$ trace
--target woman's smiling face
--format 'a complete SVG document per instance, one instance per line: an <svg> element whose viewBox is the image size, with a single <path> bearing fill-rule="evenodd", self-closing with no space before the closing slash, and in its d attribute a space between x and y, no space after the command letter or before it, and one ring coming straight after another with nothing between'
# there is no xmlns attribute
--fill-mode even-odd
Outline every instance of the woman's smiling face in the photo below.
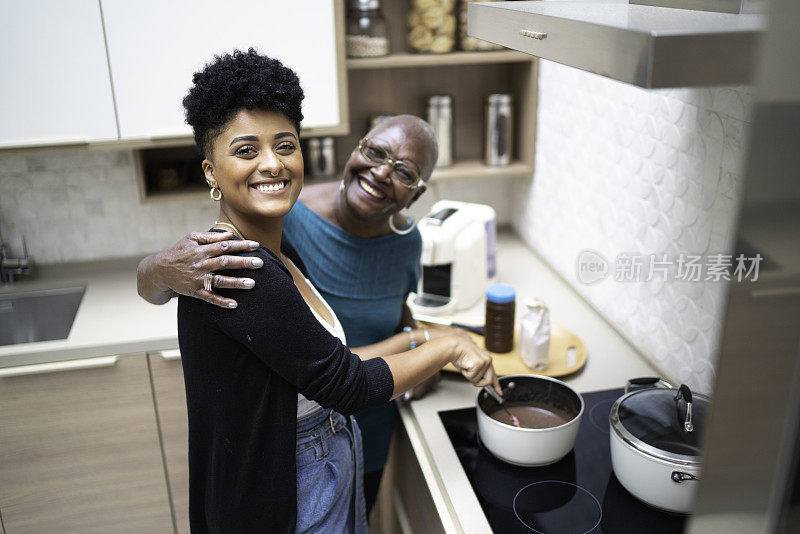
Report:
<svg viewBox="0 0 800 534"><path fill-rule="evenodd" d="M410 205L424 189L424 182L419 182L421 187L410 189L390 179L392 168L387 164L379 165L369 162L357 147L351 154L345 166L343 178L347 206L353 214L362 219L388 220L389 216ZM430 150L419 136L411 135L404 123L396 123L386 126L380 125L368 134L370 141L383 149L391 158L405 161L417 174L428 177L432 166Z"/></svg>
<svg viewBox="0 0 800 534"><path fill-rule="evenodd" d="M291 209L298 197L303 186L304 168L297 131L291 121L280 112L242 109L237 112L213 141L211 159L203 160L203 168L207 180L218 187L222 193L221 207L230 215L251 219L255 217L281 218Z"/></svg>

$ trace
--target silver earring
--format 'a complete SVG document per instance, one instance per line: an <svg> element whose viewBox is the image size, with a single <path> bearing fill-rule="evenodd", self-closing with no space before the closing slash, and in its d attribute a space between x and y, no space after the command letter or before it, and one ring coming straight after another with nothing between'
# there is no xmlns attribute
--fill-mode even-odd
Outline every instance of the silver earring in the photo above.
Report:
<svg viewBox="0 0 800 534"><path fill-rule="evenodd" d="M413 216L403 215L405 214L399 214L406 218L408 226L403 229L399 229L395 227L393 220L393 216L390 216L389 220L389 224L390 228L395 234L402 235L406 235L413 231L416 225L416 222Z"/></svg>

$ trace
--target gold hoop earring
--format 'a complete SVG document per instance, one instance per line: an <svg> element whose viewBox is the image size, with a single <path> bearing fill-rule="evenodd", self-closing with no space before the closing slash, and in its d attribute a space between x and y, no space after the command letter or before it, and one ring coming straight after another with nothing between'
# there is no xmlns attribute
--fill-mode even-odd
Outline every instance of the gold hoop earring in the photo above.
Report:
<svg viewBox="0 0 800 534"><path fill-rule="evenodd" d="M210 198L214 201L220 201L222 197L222 192L216 185L211 188L210 193ZM215 196L215 191L219 195Z"/></svg>

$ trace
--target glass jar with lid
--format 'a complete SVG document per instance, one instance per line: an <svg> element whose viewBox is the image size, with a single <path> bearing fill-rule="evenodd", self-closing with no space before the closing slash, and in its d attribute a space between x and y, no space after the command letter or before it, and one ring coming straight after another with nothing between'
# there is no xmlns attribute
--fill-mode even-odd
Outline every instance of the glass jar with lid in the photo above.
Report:
<svg viewBox="0 0 800 534"><path fill-rule="evenodd" d="M449 53L454 49L456 33L455 0L409 0L410 8L407 15L408 32L407 39L409 49L414 52L429 53Z"/></svg>
<svg viewBox="0 0 800 534"><path fill-rule="evenodd" d="M348 57L375 57L388 55L390 50L388 26L380 8L380 0L350 0L346 34L346 47Z"/></svg>
<svg viewBox="0 0 800 534"><path fill-rule="evenodd" d="M491 42L472 37L467 34L467 24L468 4L479 1L482 2L496 2L501 0L460 0L459 5L457 9L458 13L458 33L459 49L466 51L479 51L498 50L503 49L503 46L492 43Z"/></svg>

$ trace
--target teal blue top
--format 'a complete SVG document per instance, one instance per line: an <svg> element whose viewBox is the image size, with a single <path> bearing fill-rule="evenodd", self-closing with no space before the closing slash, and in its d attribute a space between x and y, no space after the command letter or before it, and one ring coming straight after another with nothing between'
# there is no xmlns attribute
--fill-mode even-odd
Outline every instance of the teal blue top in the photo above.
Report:
<svg viewBox="0 0 800 534"><path fill-rule="evenodd" d="M401 318L401 309L409 293L416 290L420 274L421 236L417 228L407 235L392 234L375 238L358 237L331 223L298 201L284 220L284 233L305 264L311 281L337 315L345 332L348 346L357 347L378 342L395 334Z"/></svg>
<svg viewBox="0 0 800 534"><path fill-rule="evenodd" d="M416 291L420 274L421 236L417 228L406 235L392 234L374 238L358 237L329 222L298 200L283 221L284 234L304 262L311 282L335 312L344 329L348 346L355 347L376 343L395 334L401 320L402 306L410 291ZM357 418L363 433L365 473L381 469L385 462L394 421L394 407L391 402L359 414Z"/></svg>

